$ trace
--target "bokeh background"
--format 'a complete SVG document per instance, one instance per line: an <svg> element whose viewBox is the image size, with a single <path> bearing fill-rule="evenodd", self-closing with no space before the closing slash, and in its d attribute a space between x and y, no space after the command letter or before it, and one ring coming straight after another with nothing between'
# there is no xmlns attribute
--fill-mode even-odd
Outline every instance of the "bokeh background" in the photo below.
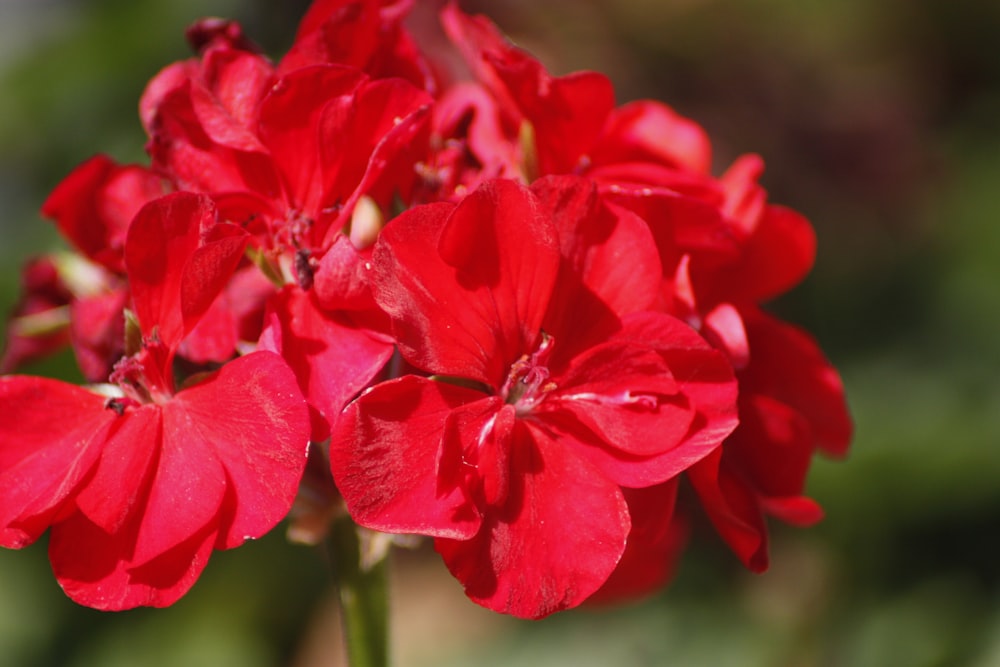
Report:
<svg viewBox="0 0 1000 667"><path fill-rule="evenodd" d="M394 564L394 647L398 666L753 666L770 667L999 666L1000 653L1000 3L977 0L482 0L462 5L486 13L557 73L597 68L614 78L620 102L643 97L660 98L706 126L715 143L717 171L742 152L759 152L769 164L764 180L773 200L803 211L816 225L821 245L816 269L804 284L772 307L812 331L843 374L858 430L852 452L844 462L816 462L809 489L828 511L824 523L805 531L775 526L771 571L763 575L747 574L709 531L698 532L670 589L629 607L568 612L534 624L500 617L470 604L428 549L399 554ZM99 151L123 161L142 161L144 140L135 109L145 82L166 63L189 56L182 31L193 19L210 14L235 18L274 56L291 42L305 0L0 0L0 311L7 312L16 298L19 265L31 254L59 246L53 230L36 212L47 193L73 166ZM215 556L194 591L171 609L108 614L80 608L64 597L49 572L44 541L22 551L0 550L0 665L23 666L313 666L341 664L335 605L331 603L329 565L322 551L289 545L280 529L258 542ZM67 373L64 356L34 370Z"/></svg>

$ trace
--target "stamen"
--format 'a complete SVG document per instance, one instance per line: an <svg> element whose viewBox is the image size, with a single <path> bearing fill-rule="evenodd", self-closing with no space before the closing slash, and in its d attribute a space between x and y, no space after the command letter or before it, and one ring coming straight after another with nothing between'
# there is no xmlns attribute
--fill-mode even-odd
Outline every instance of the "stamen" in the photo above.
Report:
<svg viewBox="0 0 1000 667"><path fill-rule="evenodd" d="M517 416L523 416L535 408L556 385L549 381L550 375L547 365L554 343L554 338L542 331L542 339L537 350L530 355L525 354L512 365L506 381L501 391L501 396L507 404L514 405Z"/></svg>
<svg viewBox="0 0 1000 667"><path fill-rule="evenodd" d="M660 401L656 395L647 393L633 393L630 389L616 394L599 394L591 392L584 392L559 396L560 400L572 400L590 402L606 406L633 406L643 410L654 411L658 408Z"/></svg>

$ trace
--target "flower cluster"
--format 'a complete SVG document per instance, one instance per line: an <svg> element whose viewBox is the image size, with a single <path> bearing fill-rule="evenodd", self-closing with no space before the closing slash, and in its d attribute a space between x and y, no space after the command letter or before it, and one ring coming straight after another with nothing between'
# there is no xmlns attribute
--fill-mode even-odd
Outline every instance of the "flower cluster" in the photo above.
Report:
<svg viewBox="0 0 1000 667"><path fill-rule="evenodd" d="M102 609L171 605L191 587L213 552L267 533L286 515L317 464L333 476L339 502L360 526L380 532L427 535L473 601L501 612L534 619L581 603L642 594L663 585L684 545L690 506L698 505L736 555L753 571L767 567L767 516L806 526L822 514L802 488L815 451L841 456L852 434L840 379L809 336L759 307L801 280L813 263L815 238L803 216L767 202L757 156L741 157L719 177L712 176L710 145L701 127L657 101L616 104L610 80L594 71L554 77L532 56L510 44L488 20L446 5L440 20L455 49L426 55L404 23L414 0L316 0L285 57L273 63L231 22L206 18L187 32L197 57L168 66L150 82L139 104L151 162L125 166L98 155L71 172L42 206L74 249L35 260L24 271L24 293L8 331L0 381L0 544L18 549L49 529L53 572L70 598ZM69 344L88 386L7 372ZM682 478L694 504L676 504Z"/></svg>

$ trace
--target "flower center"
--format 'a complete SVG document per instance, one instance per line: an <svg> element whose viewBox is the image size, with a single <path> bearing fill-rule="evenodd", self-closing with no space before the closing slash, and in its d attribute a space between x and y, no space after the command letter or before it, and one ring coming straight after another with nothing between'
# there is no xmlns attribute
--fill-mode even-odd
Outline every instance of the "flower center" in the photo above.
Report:
<svg viewBox="0 0 1000 667"><path fill-rule="evenodd" d="M542 331L542 340L534 353L522 355L511 367L508 376L501 390L501 396L507 404L514 405L517 416L523 416L531 412L533 408L543 401L547 393L556 388L556 384L549 380L550 374L547 365L555 339Z"/></svg>
<svg viewBox="0 0 1000 667"><path fill-rule="evenodd" d="M156 338L157 334L154 330L153 338L143 341L141 350L116 362L108 379L109 383L120 388L126 401L120 405L137 405L153 403L163 404L170 400L174 394L172 379L164 376L163 369L172 367L172 353Z"/></svg>

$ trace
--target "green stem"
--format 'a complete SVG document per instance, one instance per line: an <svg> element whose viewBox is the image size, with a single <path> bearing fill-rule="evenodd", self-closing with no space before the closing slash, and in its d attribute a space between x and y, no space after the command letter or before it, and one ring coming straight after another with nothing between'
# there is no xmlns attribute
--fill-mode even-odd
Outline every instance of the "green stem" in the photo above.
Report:
<svg viewBox="0 0 1000 667"><path fill-rule="evenodd" d="M362 566L362 550L356 524L348 517L342 517L335 521L331 529L330 540L332 550L334 579L339 596L344 637L350 667L388 667L388 615L386 559L382 558L373 564Z"/></svg>

